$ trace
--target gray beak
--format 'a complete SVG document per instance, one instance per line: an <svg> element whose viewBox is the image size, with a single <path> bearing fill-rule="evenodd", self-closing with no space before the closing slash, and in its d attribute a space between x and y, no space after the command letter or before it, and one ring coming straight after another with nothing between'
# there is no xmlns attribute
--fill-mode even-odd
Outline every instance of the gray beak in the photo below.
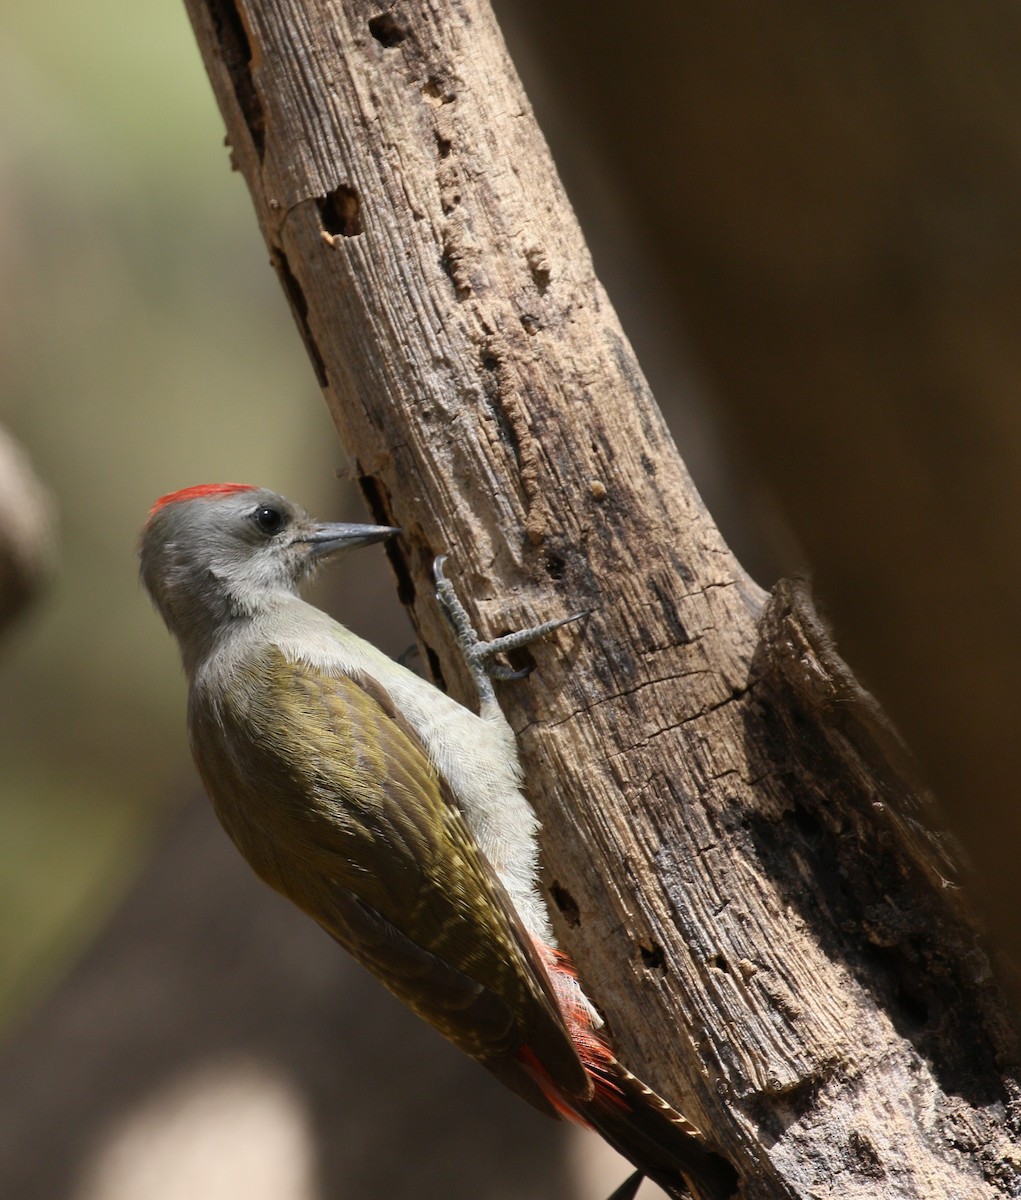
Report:
<svg viewBox="0 0 1021 1200"><path fill-rule="evenodd" d="M315 524L308 535L300 540L310 545L312 557L318 559L340 551L348 550L376 543L401 532L400 528L361 524L341 523Z"/></svg>

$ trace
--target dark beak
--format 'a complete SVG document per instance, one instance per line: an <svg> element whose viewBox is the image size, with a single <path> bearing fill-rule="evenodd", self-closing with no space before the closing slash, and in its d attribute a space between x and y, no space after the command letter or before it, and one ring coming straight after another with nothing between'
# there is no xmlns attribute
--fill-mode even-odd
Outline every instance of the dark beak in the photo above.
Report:
<svg viewBox="0 0 1021 1200"><path fill-rule="evenodd" d="M381 526L345 523L315 524L309 533L300 540L310 545L312 557L318 559L335 553L376 543L401 532L400 528Z"/></svg>

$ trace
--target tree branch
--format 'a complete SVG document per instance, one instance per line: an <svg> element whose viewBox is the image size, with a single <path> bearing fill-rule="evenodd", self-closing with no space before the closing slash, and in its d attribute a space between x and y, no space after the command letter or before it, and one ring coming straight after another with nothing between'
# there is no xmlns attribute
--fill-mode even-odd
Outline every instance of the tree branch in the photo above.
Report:
<svg viewBox="0 0 1021 1200"><path fill-rule="evenodd" d="M249 184L264 237L373 516L407 531L392 560L435 673L466 696L465 679L432 598L428 566L445 549L484 634L589 608L592 617L532 650L539 670L501 695L520 736L559 925L624 1061L688 1113L742 1174L744 1196L937 1196L1011 1195L1009 1029L967 923L904 802L912 788L889 760L896 740L832 653L803 595L782 588L768 605L728 551L693 489L604 292L484 0L421 0L386 9L352 0L186 0L241 170Z"/></svg>
<svg viewBox="0 0 1021 1200"><path fill-rule="evenodd" d="M656 276L640 282L660 327L682 330L733 442L743 438L758 487L765 481L804 553L847 656L870 682L911 746L974 867L971 884L1001 948L1021 964L1021 878L1015 866L1021 835L1021 740L1016 735L1017 682L1021 667L1021 629L1014 600L1021 589L1021 456L1015 431L1021 378L1021 75L1017 70L1021 8L1010 0L990 0L963 17L958 0L883 0L856 4L850 22L845 7L808 0L748 0L740 6L646 0L637 27L657 36L622 40L618 5L608 0L512 0L503 11L529 27L530 71L582 134L572 138L628 188L630 222L656 255Z"/></svg>

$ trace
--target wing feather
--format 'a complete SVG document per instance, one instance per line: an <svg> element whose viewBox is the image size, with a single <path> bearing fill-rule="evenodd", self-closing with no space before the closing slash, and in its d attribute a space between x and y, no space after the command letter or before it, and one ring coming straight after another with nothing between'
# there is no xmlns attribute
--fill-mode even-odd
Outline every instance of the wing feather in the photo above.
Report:
<svg viewBox="0 0 1021 1200"><path fill-rule="evenodd" d="M193 692L188 723L196 761L222 824L258 874L315 919L416 1012L523 1095L545 1108L515 1056L527 1045L567 1094L585 1099L591 1086L557 1009L545 971L500 882L473 839L462 814L417 737L376 680L331 673L289 659L272 647L242 664L218 701L206 692Z"/></svg>

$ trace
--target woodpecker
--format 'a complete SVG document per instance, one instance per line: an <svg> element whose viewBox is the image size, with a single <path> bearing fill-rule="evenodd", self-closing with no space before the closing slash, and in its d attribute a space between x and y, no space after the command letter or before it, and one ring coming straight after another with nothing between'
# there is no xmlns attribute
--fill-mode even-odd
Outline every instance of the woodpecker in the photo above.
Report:
<svg viewBox="0 0 1021 1200"><path fill-rule="evenodd" d="M736 1194L737 1178L730 1164L707 1149L702 1133L617 1062L566 955L558 950L538 885L537 819L524 795L515 738L492 689L493 655L550 633L565 621L555 621L489 642L481 642L437 560L437 592L479 692L479 713L471 711L301 599L298 588L326 557L397 535L392 527L314 521L301 507L268 490L238 483L189 487L158 499L147 517L139 549L142 582L180 648L189 687L188 726L191 749L206 790L225 830L260 878L301 908L419 1015L537 1109L596 1129L639 1170L617 1195L633 1195L645 1175L676 1197L725 1200Z"/></svg>

